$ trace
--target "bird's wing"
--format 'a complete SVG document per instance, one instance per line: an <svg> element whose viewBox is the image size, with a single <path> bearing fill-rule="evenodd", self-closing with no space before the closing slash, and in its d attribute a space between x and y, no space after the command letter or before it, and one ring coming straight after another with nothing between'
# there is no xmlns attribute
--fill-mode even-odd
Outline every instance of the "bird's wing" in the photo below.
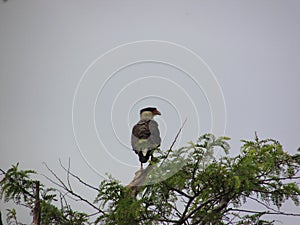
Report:
<svg viewBox="0 0 300 225"><path fill-rule="evenodd" d="M137 152L143 151L144 150L148 150L146 151L152 150L160 146L161 142L160 133L158 128L158 124L157 122L153 120L149 120L145 121L141 120L133 127L132 131L131 140L132 148Z"/></svg>
<svg viewBox="0 0 300 225"><path fill-rule="evenodd" d="M143 120L139 121L133 128L132 131L132 135L140 139L147 139L151 134L151 133L150 129L149 124L151 121L147 120Z"/></svg>
<svg viewBox="0 0 300 225"><path fill-rule="evenodd" d="M158 123L154 120L150 120L149 125L150 132L151 134L148 139L148 141L152 144L153 148L159 147L161 143L160 131L159 131L158 127Z"/></svg>
<svg viewBox="0 0 300 225"><path fill-rule="evenodd" d="M149 127L149 122L151 121L141 120L134 126L132 130L131 141L132 147L134 150L139 152L140 151L143 149L147 148L149 146L144 146L147 145L147 140L151 134Z"/></svg>

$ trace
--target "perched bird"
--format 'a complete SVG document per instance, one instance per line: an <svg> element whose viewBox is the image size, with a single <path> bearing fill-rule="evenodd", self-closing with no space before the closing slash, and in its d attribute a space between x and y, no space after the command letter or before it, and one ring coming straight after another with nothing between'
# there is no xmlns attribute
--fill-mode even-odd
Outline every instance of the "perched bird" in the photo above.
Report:
<svg viewBox="0 0 300 225"><path fill-rule="evenodd" d="M161 115L161 113L154 107L148 107L140 110L140 121L133 127L131 137L131 141L132 147L135 153L138 154L139 160L141 163L141 169L143 169L143 163L146 163L149 159L151 155L152 158L153 151L160 146L161 142L160 133L158 128L158 124L154 119L153 121L153 117L157 115Z"/></svg>

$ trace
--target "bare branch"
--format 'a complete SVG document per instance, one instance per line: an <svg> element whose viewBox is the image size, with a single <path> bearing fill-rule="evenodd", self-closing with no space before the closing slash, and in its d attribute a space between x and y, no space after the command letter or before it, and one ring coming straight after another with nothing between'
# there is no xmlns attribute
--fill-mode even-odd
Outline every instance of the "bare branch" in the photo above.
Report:
<svg viewBox="0 0 300 225"><path fill-rule="evenodd" d="M63 186L60 184L56 182L47 176L43 174L42 175L42 176L55 185L63 189L65 189L64 186Z"/></svg>
<svg viewBox="0 0 300 225"><path fill-rule="evenodd" d="M62 163L61 160L59 160L61 167L74 178L78 180L79 182L87 187L92 189L98 192L99 190L99 189L91 185L84 181L78 176L73 173L69 170L66 169Z"/></svg>
<svg viewBox="0 0 300 225"><path fill-rule="evenodd" d="M169 150L172 150L173 147L176 142L178 137L182 130L187 120L187 118L186 118L183 123L175 137L175 138L170 147Z"/></svg>
<svg viewBox="0 0 300 225"><path fill-rule="evenodd" d="M153 165L150 164L146 169L137 171L135 174L135 176L131 182L125 187L129 189L130 189L130 195L134 197L136 197L139 191L143 185L144 182L149 172L153 169Z"/></svg>
<svg viewBox="0 0 300 225"><path fill-rule="evenodd" d="M163 160L161 164L161 166L164 162L166 158L167 159L169 155L172 150L173 147L176 142L178 137L182 130L187 120L187 118L186 118L183 123L175 137L168 151L166 156Z"/></svg>
<svg viewBox="0 0 300 225"><path fill-rule="evenodd" d="M1 175L5 175L6 173L4 170L0 169Z"/></svg>
<svg viewBox="0 0 300 225"><path fill-rule="evenodd" d="M91 207L101 213L105 215L106 213L104 211L97 207L92 203L88 200L75 192L69 188L67 186L54 172L54 171L49 168L45 162L44 164L46 167L51 173L58 181L60 184L57 185L62 188L66 191L73 196L77 198L77 200L84 202ZM47 179L51 181L51 179L49 178ZM52 182L55 183L57 182ZM70 197L69 195L68 197Z"/></svg>
<svg viewBox="0 0 300 225"><path fill-rule="evenodd" d="M66 190L70 190L68 188L62 180L55 174L53 170L52 171L44 161L43 165L44 164L48 170L48 172L49 170L51 174L58 180L60 184L57 185L59 186ZM51 181L50 177L49 180ZM53 183L55 183L54 181Z"/></svg>
<svg viewBox="0 0 300 225"><path fill-rule="evenodd" d="M280 177L276 180L281 180L279 181L284 180L291 180L300 179L300 176L293 176L291 177ZM273 181L274 179L273 178L269 178L269 179L262 180L264 181L260 183L264 183L266 181Z"/></svg>
<svg viewBox="0 0 300 225"><path fill-rule="evenodd" d="M70 182L70 159L69 157L68 164L68 168L66 172L67 172L67 179L68 185L70 190L72 190L72 188ZM61 164L61 160L59 160L60 162Z"/></svg>
<svg viewBox="0 0 300 225"><path fill-rule="evenodd" d="M277 212L263 211L247 210L232 208L231 208L227 211L233 211L242 212L249 213L258 214L273 215L278 215L293 216L300 216L300 214L296 213L288 213L279 211Z"/></svg>
<svg viewBox="0 0 300 225"><path fill-rule="evenodd" d="M195 198L195 196L191 197L193 198L190 198L185 207L184 212L183 212L181 217L179 221L183 222L187 221L187 219L186 214L187 214L190 207L190 206L194 200Z"/></svg>
<svg viewBox="0 0 300 225"><path fill-rule="evenodd" d="M255 201L268 209L274 212L275 212L279 213L280 211L274 209L269 206L261 201L260 201L257 199L250 196L242 195L250 199Z"/></svg>
<svg viewBox="0 0 300 225"><path fill-rule="evenodd" d="M182 191L173 187L168 186L169 189L174 191L183 196L190 199L193 198L193 197Z"/></svg>

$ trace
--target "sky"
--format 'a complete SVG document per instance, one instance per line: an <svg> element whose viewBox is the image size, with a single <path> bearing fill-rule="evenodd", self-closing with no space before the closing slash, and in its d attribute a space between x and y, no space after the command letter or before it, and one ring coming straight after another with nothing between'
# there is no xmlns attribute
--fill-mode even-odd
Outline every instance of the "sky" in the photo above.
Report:
<svg viewBox="0 0 300 225"><path fill-rule="evenodd" d="M70 158L72 171L95 186L109 173L125 184L129 183L139 165L136 155L131 151L130 142L131 127L139 120L139 110L145 106L156 106L163 114L157 118L162 136L162 150L168 149L185 118L187 122L175 146L185 146L190 141L196 141L198 136L207 132L231 137L231 155L239 154L242 139L253 139L255 130L261 138L273 138L279 140L288 152L295 153L300 144L299 138L300 124L300 95L298 89L300 78L299 54L300 50L300 1L294 0L214 1L137 1L67 0L63 1L9 0L0 4L0 168L7 169L18 162L22 168L33 169L49 176L45 163L63 177L64 173L59 164L59 159L66 165ZM283 224L296 224L296 218L279 217ZM288 203L286 210L297 210ZM78 186L79 192L85 192Z"/></svg>

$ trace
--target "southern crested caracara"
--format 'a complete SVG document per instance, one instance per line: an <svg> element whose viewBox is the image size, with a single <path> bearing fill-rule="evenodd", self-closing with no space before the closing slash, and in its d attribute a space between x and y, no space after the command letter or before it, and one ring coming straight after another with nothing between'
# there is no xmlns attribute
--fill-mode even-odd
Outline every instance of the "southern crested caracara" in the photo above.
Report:
<svg viewBox="0 0 300 225"><path fill-rule="evenodd" d="M132 130L131 141L132 147L135 153L138 154L139 160L141 163L141 169L142 167L143 169L142 164L147 162L149 159L151 155L152 158L153 151L160 146L161 142L160 133L158 128L158 124L154 119L153 121L153 117L157 115L161 115L161 113L154 107L148 107L140 110L140 121L134 126Z"/></svg>

